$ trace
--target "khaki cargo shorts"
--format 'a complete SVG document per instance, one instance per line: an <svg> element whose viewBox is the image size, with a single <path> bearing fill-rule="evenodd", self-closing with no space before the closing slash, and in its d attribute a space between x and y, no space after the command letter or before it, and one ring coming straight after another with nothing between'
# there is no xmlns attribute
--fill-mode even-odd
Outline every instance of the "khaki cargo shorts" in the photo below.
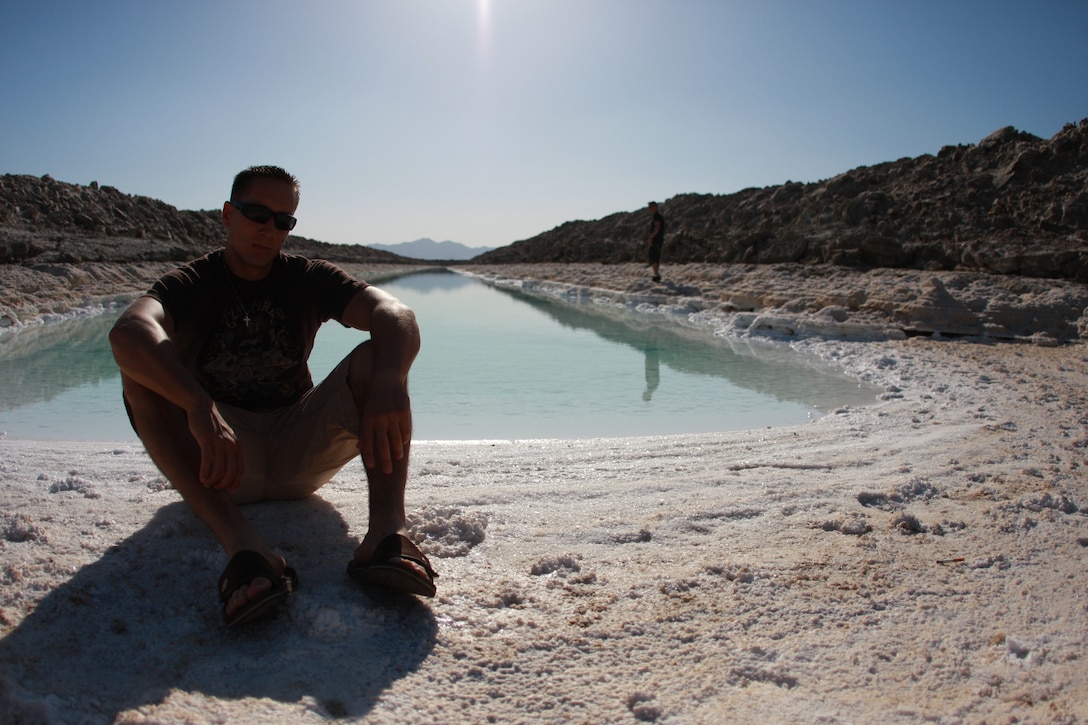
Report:
<svg viewBox="0 0 1088 725"><path fill-rule="evenodd" d="M232 497L238 504L274 499L298 499L312 494L333 477L346 464L359 456L358 443L359 416L347 381L349 358L345 358L324 380L292 405L274 411L257 412L217 403L218 410L234 431L242 447L245 469L241 485Z"/></svg>

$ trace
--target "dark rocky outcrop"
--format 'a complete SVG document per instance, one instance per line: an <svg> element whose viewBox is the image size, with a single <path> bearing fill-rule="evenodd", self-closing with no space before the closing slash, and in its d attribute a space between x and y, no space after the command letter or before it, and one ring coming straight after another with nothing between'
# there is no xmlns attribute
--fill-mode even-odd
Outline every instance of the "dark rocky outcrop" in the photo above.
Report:
<svg viewBox="0 0 1088 725"><path fill-rule="evenodd" d="M824 263L857 268L898 268L969 271L1088 281L1088 119L1068 125L1048 141L1006 126L975 145L945 146L937 154L857 168L819 183L792 183L726 195L680 194L662 204L669 224L664 255L667 263ZM219 210L183 211L158 200L124 193L110 186L68 184L47 176L5 175L0 178L0 263L50 263L183 261L223 244ZM616 213L595 221L572 221L539 235L478 256L471 261L481 264L567 263L621 263L643 260L649 216L645 210ZM287 242L291 251L341 262L398 263L406 258L361 245L336 245L293 236Z"/></svg>
<svg viewBox="0 0 1088 725"><path fill-rule="evenodd" d="M858 168L819 183L791 183L727 195L681 194L663 204L668 223L665 251L666 266L687 265L689 277L700 265L779 268L778 272L819 267L857 271L892 269L1020 277L1076 283L1088 282L1088 122L1088 118L1044 140L1007 126L973 145L949 146L934 154ZM168 267L220 246L225 238L218 210L183 211L158 200L124 193L110 186L69 184L47 176L3 175L0 186L0 330L50 312L60 312L139 291ZM648 211L615 213L597 221L571 221L541 235L475 257L473 265L554 265L569 277L573 263L615 265L644 261ZM287 243L291 251L344 264L404 270L420 262L364 246L335 245L292 236ZM942 287L931 286L910 311L905 325L921 329L914 320L952 314ZM1004 329L1029 329L1032 325L977 318L971 324ZM1063 324L1088 329L1079 314L1062 314ZM763 297L757 306L776 307L776 300ZM1064 338L1069 332L1050 325L1054 335Z"/></svg>
<svg viewBox="0 0 1088 725"><path fill-rule="evenodd" d="M40 177L6 174L0 178L0 263L67 264L184 261L221 246L225 238L219 210L183 211L156 199L124 193L111 186L99 186L95 181L86 186L58 181L47 175ZM360 245L337 245L291 235L286 246L291 252L342 262L371 263L402 263L406 258Z"/></svg>
<svg viewBox="0 0 1088 725"><path fill-rule="evenodd" d="M669 224L664 253L666 263L824 263L866 269L885 267L927 270L957 270L1088 281L1088 119L1068 125L1048 141L1006 126L974 145L946 146L939 153L858 168L824 181L745 190L729 195L683 194L669 199L661 206ZM593 262L611 264L644 260L650 213L641 210L610 215L597 221L571 221L540 235L476 257L474 264L500 264Z"/></svg>

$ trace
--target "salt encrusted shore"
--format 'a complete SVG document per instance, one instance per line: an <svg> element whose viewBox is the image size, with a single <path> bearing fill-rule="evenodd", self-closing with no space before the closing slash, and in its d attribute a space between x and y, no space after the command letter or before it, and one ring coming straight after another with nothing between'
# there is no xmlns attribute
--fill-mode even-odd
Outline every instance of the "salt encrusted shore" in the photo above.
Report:
<svg viewBox="0 0 1088 725"><path fill-rule="evenodd" d="M687 264L663 268L663 282L653 283L644 265L563 264L535 265L463 265L456 269L491 282L568 297L611 299L626 304L677 307L689 312L706 312L729 318L724 322L734 334L782 334L787 337L819 336L852 339L897 339L910 336L967 337L991 340L1030 340L1040 344L1079 340L1088 334L1088 285L1060 280L960 272L889 269L860 270L830 265L751 265Z"/></svg>
<svg viewBox="0 0 1088 725"><path fill-rule="evenodd" d="M0 441L0 722L405 722L828 723L1079 722L1088 718L1088 576L1083 568L1088 540L1088 356L1083 345L1056 331L1080 325L1077 285L1053 285L1062 310L1047 309L1045 284L886 273L869 279L844 298L844 283L824 289L792 270L778 284L727 269L665 269L666 285L653 285L637 267L535 266L465 270L493 282L604 304L633 304L732 336L774 338L884 389L872 406L842 410L803 426L690 436L564 441L420 442L413 449L409 498L413 531L440 571L438 598L424 602L375 599L353 587L342 570L365 526L366 496L359 466L351 466L307 503L258 505L251 510L255 522L299 572L303 585L280 617L234 633L223 628L213 585L226 559L139 449L131 444ZM998 306L961 305L983 323L981 333L924 330L915 323L939 318L893 313L908 307L912 288L960 301L990 285ZM788 296L778 305L765 304L777 290Z"/></svg>
<svg viewBox="0 0 1088 725"><path fill-rule="evenodd" d="M682 305L690 310L732 314L730 325L740 333L766 331L804 337L816 335L860 339L921 335L982 338L990 340L1031 340L1043 345L1079 340L1088 334L1088 285L1060 280L959 272L888 269L859 270L829 265L736 265L690 264L664 267L664 282L655 285L642 265L562 264L460 265L454 269L495 283L525 285L576 297L612 297L625 304ZM172 263L0 265L0 333L102 307L122 305L149 287ZM375 282L407 272L431 269L426 266L345 264L347 270Z"/></svg>
<svg viewBox="0 0 1088 725"><path fill-rule="evenodd" d="M0 264L0 334L14 332L23 327L64 321L68 317L78 316L124 305L149 288L163 273L179 265L174 262L134 262L128 263L90 262L78 264L53 263L28 265ZM379 280L416 270L431 268L426 265L379 265L345 264L345 268L363 278Z"/></svg>

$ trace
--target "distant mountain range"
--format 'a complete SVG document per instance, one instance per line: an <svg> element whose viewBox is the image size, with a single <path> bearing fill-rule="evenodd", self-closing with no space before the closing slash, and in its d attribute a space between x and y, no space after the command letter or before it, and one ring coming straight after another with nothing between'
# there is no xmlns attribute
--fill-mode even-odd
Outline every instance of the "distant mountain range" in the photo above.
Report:
<svg viewBox="0 0 1088 725"><path fill-rule="evenodd" d="M404 257L423 260L468 260L486 252L493 251L495 247L468 247L462 244L450 241L437 242L428 238L422 238L414 241L390 245L376 244L369 244L371 248L392 253Z"/></svg>

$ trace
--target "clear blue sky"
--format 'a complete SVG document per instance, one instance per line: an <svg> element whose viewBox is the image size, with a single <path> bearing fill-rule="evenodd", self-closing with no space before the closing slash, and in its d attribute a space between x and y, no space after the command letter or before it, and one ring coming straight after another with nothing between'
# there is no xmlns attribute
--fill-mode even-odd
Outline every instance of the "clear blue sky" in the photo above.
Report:
<svg viewBox="0 0 1088 725"><path fill-rule="evenodd" d="M0 13L1 173L48 174L64 182L106 184L186 209L219 208L237 171L254 163L277 163L297 174L302 184L298 234L334 243L396 243L424 237L494 247L535 235L571 219L594 219L683 193L731 193L747 187L825 179L857 166L937 152L944 144L975 143L1006 124L1046 138L1088 115L1088 3L1083 0L439 0L80 0L17 0Z"/></svg>

